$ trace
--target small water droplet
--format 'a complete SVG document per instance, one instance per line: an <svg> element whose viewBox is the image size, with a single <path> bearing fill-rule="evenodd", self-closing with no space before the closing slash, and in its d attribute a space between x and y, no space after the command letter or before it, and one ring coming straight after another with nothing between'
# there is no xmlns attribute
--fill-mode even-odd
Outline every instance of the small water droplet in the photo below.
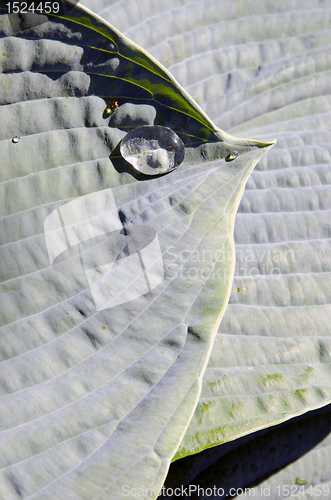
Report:
<svg viewBox="0 0 331 500"><path fill-rule="evenodd" d="M228 162L232 161L237 158L237 157L239 154L239 152L235 150L233 151L231 151L227 157L224 159Z"/></svg>
<svg viewBox="0 0 331 500"><path fill-rule="evenodd" d="M103 113L103 118L106 118L110 116L119 106L119 105L118 101L113 101L108 103Z"/></svg>
<svg viewBox="0 0 331 500"><path fill-rule="evenodd" d="M174 131L169 128L161 126L151 126L147 125L136 128L128 133L121 142L120 151L124 159L130 163L136 170L146 175L156 175L174 170L181 164L184 159L185 153L185 148L184 144Z"/></svg>
<svg viewBox="0 0 331 500"><path fill-rule="evenodd" d="M19 136L15 136L12 138L12 142L14 143L18 143L20 141L20 137Z"/></svg>

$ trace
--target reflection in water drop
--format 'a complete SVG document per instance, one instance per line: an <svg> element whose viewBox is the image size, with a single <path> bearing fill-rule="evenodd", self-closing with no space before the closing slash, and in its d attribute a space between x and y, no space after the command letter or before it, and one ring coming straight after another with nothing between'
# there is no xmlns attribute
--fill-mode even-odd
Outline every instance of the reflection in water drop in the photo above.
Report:
<svg viewBox="0 0 331 500"><path fill-rule="evenodd" d="M108 103L103 113L103 118L106 118L110 116L119 106L119 105L118 101L113 101L109 103Z"/></svg>
<svg viewBox="0 0 331 500"><path fill-rule="evenodd" d="M15 136L12 138L12 142L14 143L18 143L20 141L20 137L19 136Z"/></svg>
<svg viewBox="0 0 331 500"><path fill-rule="evenodd" d="M121 142L120 151L124 159L130 163L135 169L144 174L149 175L156 175L172 171L180 165L184 159L185 153L185 146L179 137L169 128L161 126L142 126L136 128L127 134Z"/></svg>
<svg viewBox="0 0 331 500"><path fill-rule="evenodd" d="M231 151L227 157L224 159L229 162L230 161L232 161L237 158L237 157L239 153L238 151L234 150L235 151Z"/></svg>

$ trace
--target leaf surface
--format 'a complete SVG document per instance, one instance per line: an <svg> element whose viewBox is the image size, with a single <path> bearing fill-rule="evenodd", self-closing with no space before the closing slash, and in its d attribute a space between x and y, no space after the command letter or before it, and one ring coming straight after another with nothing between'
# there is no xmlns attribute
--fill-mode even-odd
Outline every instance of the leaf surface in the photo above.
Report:
<svg viewBox="0 0 331 500"><path fill-rule="evenodd" d="M236 263L235 278L229 303L216 338L212 354L204 376L200 400L177 457L183 456L238 437L330 403L330 321L331 317L330 272L331 267L330 238L330 140L330 9L327 1L253 2L226 1L222 2L209 0L192 2L175 1L167 6L146 1L142 10L134 9L133 2L117 2L116 11L102 2L93 8L101 8L102 15L161 61L220 128L241 137L257 137L265 141L276 138L277 145L258 165L248 182L240 205L235 227Z"/></svg>
<svg viewBox="0 0 331 500"><path fill-rule="evenodd" d="M161 65L97 16L77 6L65 17L48 16L50 21L36 25L35 19L10 18L4 12L1 17L1 166L1 291L1 362L0 366L1 426L1 495L7 499L121 499L124 490L129 498L136 496L130 488L150 488L156 497L196 405L200 393L201 379L222 314L228 301L234 268L233 235L234 217L245 183L256 163L273 144L237 139L218 129ZM120 142L129 129L152 123L172 128L185 143L185 161L175 170L164 176L147 177L134 170L120 155ZM198 272L187 257L193 250L200 260ZM235 149L239 155L232 162L224 159Z"/></svg>

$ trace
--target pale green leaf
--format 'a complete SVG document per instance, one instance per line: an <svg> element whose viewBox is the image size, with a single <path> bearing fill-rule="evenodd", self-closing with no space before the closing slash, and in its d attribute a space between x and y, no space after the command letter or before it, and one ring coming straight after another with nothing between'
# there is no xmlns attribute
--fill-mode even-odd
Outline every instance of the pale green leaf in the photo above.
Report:
<svg viewBox="0 0 331 500"><path fill-rule="evenodd" d="M200 400L177 457L230 440L331 402L331 339L330 335L331 313L331 234L330 217L331 203L330 176L331 125L330 70L331 66L330 5L326 0L276 2L263 0L254 2L208 0L189 2L179 1L166 5L162 2L145 1L141 10L134 1L119 1L114 9L103 2L94 4L103 9L102 14L161 61L215 122L219 126L230 133L244 137L258 137L263 140L277 139L277 145L259 164L247 184L237 217L235 229L236 269L230 302L222 322L204 378Z"/></svg>
<svg viewBox="0 0 331 500"><path fill-rule="evenodd" d="M272 144L233 138L215 127L211 121L159 63L88 10L76 6L68 15L39 24L29 17L20 31L10 31L22 21L1 15L1 165L1 286L1 362L0 366L1 426L1 464L0 489L3 499L119 499L132 488L151 488L153 499L161 487L172 458L184 434L199 397L201 381L215 335L229 297L234 269L233 236L234 216L249 174ZM184 162L168 175L151 177L141 175L121 157L119 143L129 129L153 123L172 128L184 141L186 154ZM201 262L198 274L194 273L187 255L193 250L201 255L210 255L208 267ZM138 227L138 244L133 237L110 264L109 254ZM235 149L239 155L232 161L224 160ZM100 274L105 281L105 288L99 288ZM105 233L110 246L103 246ZM115 108L109 116L107 104Z"/></svg>

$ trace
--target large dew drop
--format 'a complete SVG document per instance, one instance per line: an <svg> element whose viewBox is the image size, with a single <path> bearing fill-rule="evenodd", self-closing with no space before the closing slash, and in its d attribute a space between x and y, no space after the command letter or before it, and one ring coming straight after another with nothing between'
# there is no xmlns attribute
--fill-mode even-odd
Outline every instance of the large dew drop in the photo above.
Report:
<svg viewBox="0 0 331 500"><path fill-rule="evenodd" d="M142 126L136 128L128 133L121 142L120 149L121 154L125 160L129 162L136 170L146 175L157 175L172 171L178 167L184 159L185 153L185 148L184 144L174 131L169 128L161 126Z"/></svg>

